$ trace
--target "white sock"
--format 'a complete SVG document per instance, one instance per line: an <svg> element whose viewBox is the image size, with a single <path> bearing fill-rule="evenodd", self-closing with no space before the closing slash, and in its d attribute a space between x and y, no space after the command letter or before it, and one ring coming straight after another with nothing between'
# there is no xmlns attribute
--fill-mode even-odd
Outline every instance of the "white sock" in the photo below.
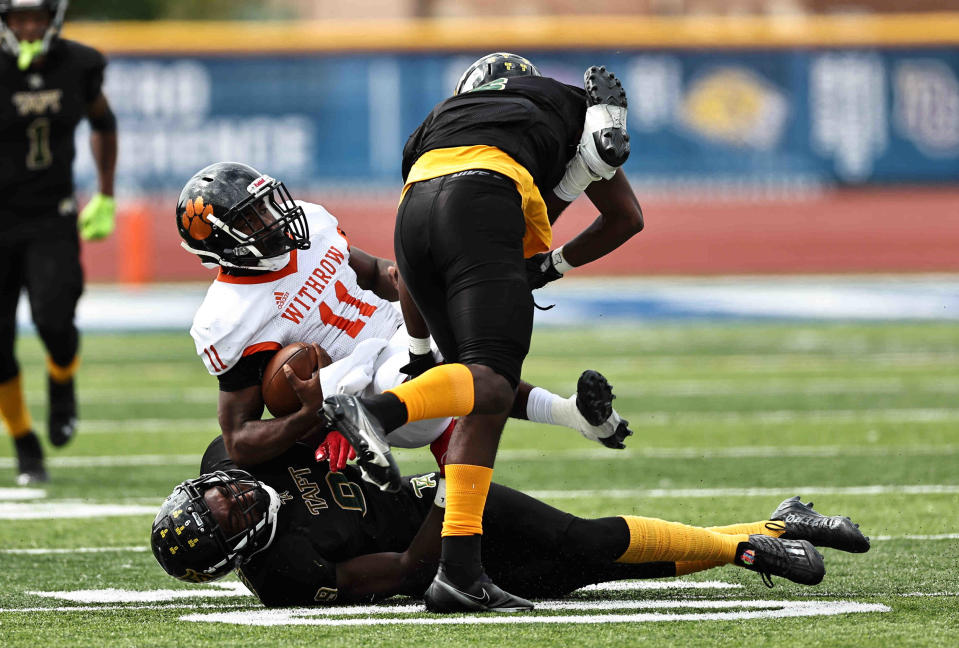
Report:
<svg viewBox="0 0 959 648"><path fill-rule="evenodd" d="M527 419L533 422L560 425L579 430L583 420L576 407L575 400L575 394L567 400L542 388L534 387L530 392L527 405Z"/></svg>

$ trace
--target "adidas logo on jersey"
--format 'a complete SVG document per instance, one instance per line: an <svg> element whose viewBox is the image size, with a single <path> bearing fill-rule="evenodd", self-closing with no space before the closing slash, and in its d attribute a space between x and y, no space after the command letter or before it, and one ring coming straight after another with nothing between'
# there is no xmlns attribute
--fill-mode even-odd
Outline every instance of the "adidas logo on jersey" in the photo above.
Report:
<svg viewBox="0 0 959 648"><path fill-rule="evenodd" d="M289 299L289 293L285 292L275 291L274 295L278 310L282 311L285 307Z"/></svg>

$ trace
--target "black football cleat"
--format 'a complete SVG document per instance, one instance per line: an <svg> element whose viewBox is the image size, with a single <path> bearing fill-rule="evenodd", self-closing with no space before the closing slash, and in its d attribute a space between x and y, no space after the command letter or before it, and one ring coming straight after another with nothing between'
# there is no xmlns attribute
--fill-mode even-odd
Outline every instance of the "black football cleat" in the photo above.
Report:
<svg viewBox="0 0 959 648"><path fill-rule="evenodd" d="M578 381L575 401L577 410L590 425L599 427L609 422L609 427L615 426L615 430L607 436L595 439L607 447L614 449L622 449L626 448L624 439L634 433L628 426L630 421L617 417L616 421L608 421L613 413L612 400L616 398L607 380L602 374L593 370L586 370L581 375Z"/></svg>
<svg viewBox="0 0 959 648"><path fill-rule="evenodd" d="M356 452L357 457L356 462L360 468L364 479L386 492L398 492L402 484L400 471L392 455L382 425L360 401L358 397L342 394L326 397L320 416L324 420L327 430L337 430L344 436Z"/></svg>
<svg viewBox="0 0 959 648"><path fill-rule="evenodd" d="M764 582L768 587L772 587L771 576L779 576L803 585L815 585L821 582L825 574L825 568L822 555L806 540L787 540L757 534L750 535L747 543L741 543L735 562L749 570L760 573Z"/></svg>
<svg viewBox="0 0 959 648"><path fill-rule="evenodd" d="M438 613L479 612L493 612L506 613L530 611L535 607L532 602L504 591L493 583L485 573L464 590L458 588L449 581L441 564L432 582L424 594L424 600L427 611Z"/></svg>
<svg viewBox="0 0 959 648"><path fill-rule="evenodd" d="M15 448L17 453L18 475L16 481L17 485L24 486L46 482L50 479L44 467L43 452L39 440L34 432L30 431L22 437L14 439Z"/></svg>
<svg viewBox="0 0 959 648"><path fill-rule="evenodd" d="M859 530L859 525L852 522L848 516L826 516L814 510L812 502L803 505L798 495L782 502L770 516L770 520L783 522L786 530L780 537L784 539L806 540L815 546L826 547L854 553L864 553L870 549L870 540Z"/></svg>
<svg viewBox="0 0 959 648"><path fill-rule="evenodd" d="M64 446L73 439L76 434L77 426L77 411L74 382L72 378L64 383L58 382L48 375L48 394L49 398L48 429L50 443L56 447Z"/></svg>
<svg viewBox="0 0 959 648"><path fill-rule="evenodd" d="M598 426L605 422L612 414L612 401L615 397L607 380L602 374L593 370L586 370L580 376L577 383L576 402L577 409L590 425Z"/></svg>
<svg viewBox="0 0 959 648"><path fill-rule="evenodd" d="M587 96L587 107L602 105L609 106L609 127L592 132L596 150L603 161L613 167L619 167L626 161L630 152L629 137L625 121L625 111L627 107L626 93L620 81L603 66L594 66L587 69L584 75L584 83Z"/></svg>

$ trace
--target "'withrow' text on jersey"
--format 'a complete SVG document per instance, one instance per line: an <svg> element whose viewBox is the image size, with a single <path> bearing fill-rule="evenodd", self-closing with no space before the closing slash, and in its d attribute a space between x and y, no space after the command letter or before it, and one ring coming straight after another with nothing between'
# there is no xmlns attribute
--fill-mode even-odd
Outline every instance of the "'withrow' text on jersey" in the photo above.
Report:
<svg viewBox="0 0 959 648"><path fill-rule="evenodd" d="M356 274L349 264L349 242L339 230L337 220L320 205L298 202L303 207L309 223L311 248L292 252L289 263L281 270L253 276L234 276L221 273L211 286L195 317L191 332L199 355L212 375L223 375L244 357L263 351L277 350L293 342L319 343L335 362L351 353L357 344L367 339L377 338L390 339L402 324L402 316L392 304L358 285Z"/></svg>

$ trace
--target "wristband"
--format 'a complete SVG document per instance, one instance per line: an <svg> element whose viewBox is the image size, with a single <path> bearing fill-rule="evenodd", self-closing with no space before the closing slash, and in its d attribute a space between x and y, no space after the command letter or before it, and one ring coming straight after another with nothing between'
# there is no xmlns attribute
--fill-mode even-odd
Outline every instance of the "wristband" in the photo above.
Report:
<svg viewBox="0 0 959 648"><path fill-rule="evenodd" d="M439 477L436 492L434 498L434 505L440 508L446 509L446 483L445 478Z"/></svg>
<svg viewBox="0 0 959 648"><path fill-rule="evenodd" d="M431 337L421 338L410 336L409 339L409 352L416 355L425 355L431 352Z"/></svg>
<svg viewBox="0 0 959 648"><path fill-rule="evenodd" d="M574 267L566 261L563 252L563 246L561 246L550 252L551 259L554 269L562 275L564 275Z"/></svg>

